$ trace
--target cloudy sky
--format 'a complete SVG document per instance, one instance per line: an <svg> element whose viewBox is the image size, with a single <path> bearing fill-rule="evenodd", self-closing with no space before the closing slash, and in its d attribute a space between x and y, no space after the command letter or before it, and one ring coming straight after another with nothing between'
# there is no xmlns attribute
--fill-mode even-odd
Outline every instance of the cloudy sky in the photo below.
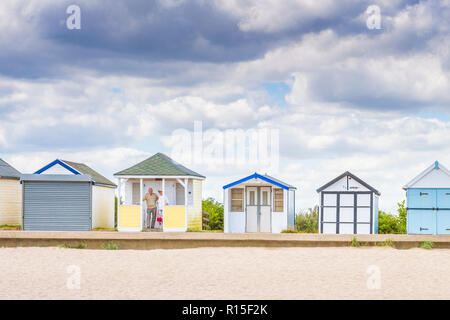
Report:
<svg viewBox="0 0 450 320"><path fill-rule="evenodd" d="M170 154L173 146L172 134L175 129L193 130L194 121L202 121L203 130L252 129L263 128L279 130L279 169L269 173L298 187L297 209L309 208L319 202L315 189L348 169L382 192L381 209L393 210L404 197L402 186L436 160L450 166L450 0L409 1L403 0L338 1L332 0L157 0L153 1L33 0L1 0L0 8L0 156L23 172L32 172L56 158L83 162L111 178L113 174L157 152ZM251 166L185 164L189 167L207 176L204 195L221 199L221 185L262 168ZM81 29L68 30L66 8L74 3L81 9ZM370 5L378 5L381 15L381 29L368 29L366 22L370 15L365 12Z"/></svg>

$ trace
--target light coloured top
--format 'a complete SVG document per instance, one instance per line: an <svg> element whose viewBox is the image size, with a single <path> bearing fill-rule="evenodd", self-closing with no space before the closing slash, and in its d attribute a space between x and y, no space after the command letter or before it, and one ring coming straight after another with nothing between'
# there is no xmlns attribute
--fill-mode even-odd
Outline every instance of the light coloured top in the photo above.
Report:
<svg viewBox="0 0 450 320"><path fill-rule="evenodd" d="M163 209L164 206L168 205L168 198L164 195L159 195L159 200L158 198L157 205L158 209Z"/></svg>
<svg viewBox="0 0 450 320"><path fill-rule="evenodd" d="M153 193L151 195L147 192L144 196L143 201L146 201L147 207L148 208L155 208L157 206L157 202L158 198L159 198L157 194Z"/></svg>

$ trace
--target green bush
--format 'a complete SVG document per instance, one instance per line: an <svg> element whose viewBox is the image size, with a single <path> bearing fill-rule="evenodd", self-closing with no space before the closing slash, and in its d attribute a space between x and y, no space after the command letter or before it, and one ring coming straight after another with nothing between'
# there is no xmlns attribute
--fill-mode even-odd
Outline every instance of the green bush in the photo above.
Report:
<svg viewBox="0 0 450 320"><path fill-rule="evenodd" d="M405 201L401 201L403 202L398 203L398 210L397 208L398 213L397 215L393 215L379 210L378 221L378 234L406 234L406 214Z"/></svg>
<svg viewBox="0 0 450 320"><path fill-rule="evenodd" d="M311 208L306 212L297 214L295 220L295 228L298 232L305 233L317 233L318 231L318 206L313 207L315 208Z"/></svg>
<svg viewBox="0 0 450 320"><path fill-rule="evenodd" d="M210 213L209 214L209 221L208 225L207 230L223 230L224 228L224 208L223 204L219 202L212 198L208 198L208 199L202 201L202 211Z"/></svg>

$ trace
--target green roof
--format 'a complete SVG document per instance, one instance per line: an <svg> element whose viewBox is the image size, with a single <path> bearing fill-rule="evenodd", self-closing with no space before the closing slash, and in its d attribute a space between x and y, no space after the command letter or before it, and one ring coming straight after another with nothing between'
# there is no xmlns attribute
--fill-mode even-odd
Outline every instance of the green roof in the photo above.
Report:
<svg viewBox="0 0 450 320"><path fill-rule="evenodd" d="M91 168L84 164L80 163L70 162L72 161L60 160L63 162L74 169L82 174L87 175L91 177L95 184L110 186L116 186L116 184L112 182L108 179L97 172Z"/></svg>
<svg viewBox="0 0 450 320"><path fill-rule="evenodd" d="M115 174L115 176L192 176L196 177L205 178L205 177L189 169L178 163L166 155L161 153L157 153L151 157L127 169L121 171Z"/></svg>

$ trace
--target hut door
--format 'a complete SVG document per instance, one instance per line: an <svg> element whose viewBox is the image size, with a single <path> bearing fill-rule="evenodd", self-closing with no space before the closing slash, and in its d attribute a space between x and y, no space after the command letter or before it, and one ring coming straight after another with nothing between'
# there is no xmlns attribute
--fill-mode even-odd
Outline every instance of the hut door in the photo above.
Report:
<svg viewBox="0 0 450 320"><path fill-rule="evenodd" d="M246 193L247 191L246 218L246 232L258 232L258 206L257 187L248 187Z"/></svg>
<svg viewBox="0 0 450 320"><path fill-rule="evenodd" d="M271 188L269 187L261 187L260 190L260 203L259 210L260 208L259 221L259 231L262 232L271 232L271 200L270 202L271 196Z"/></svg>
<svg viewBox="0 0 450 320"><path fill-rule="evenodd" d="M450 234L450 189L437 189L437 206L439 209L437 212L437 234Z"/></svg>

